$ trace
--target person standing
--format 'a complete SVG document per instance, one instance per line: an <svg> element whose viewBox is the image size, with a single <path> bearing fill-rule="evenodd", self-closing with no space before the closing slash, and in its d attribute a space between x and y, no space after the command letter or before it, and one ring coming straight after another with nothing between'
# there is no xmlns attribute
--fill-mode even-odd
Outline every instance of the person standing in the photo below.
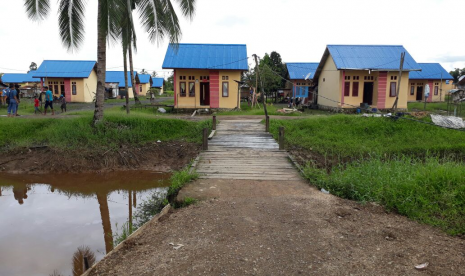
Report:
<svg viewBox="0 0 465 276"><path fill-rule="evenodd" d="M14 88L14 84L13 86L11 83L9 91L7 96L8 96L9 101L8 108L7 113L8 111L8 117L15 117L17 113L17 105L19 101L18 97L17 92Z"/></svg>
<svg viewBox="0 0 465 276"><path fill-rule="evenodd" d="M34 112L36 115L38 111L41 115L42 113L39 108L39 100L37 96L35 96L34 99Z"/></svg>
<svg viewBox="0 0 465 276"><path fill-rule="evenodd" d="M50 91L48 87L45 87L47 90L45 94L45 104L44 115L46 115L48 107L50 107L52 112L52 115L54 115L53 102L53 95L51 91Z"/></svg>
<svg viewBox="0 0 465 276"><path fill-rule="evenodd" d="M66 104L66 99L63 94L60 96L61 104L61 109L62 113L65 112L66 112L66 106L67 102Z"/></svg>
<svg viewBox="0 0 465 276"><path fill-rule="evenodd" d="M16 111L15 116L21 116L18 114L19 106L20 100L19 102L20 96L20 88L19 90L20 86L17 84L15 84L15 89L17 92L17 97L18 101L16 107Z"/></svg>
<svg viewBox="0 0 465 276"><path fill-rule="evenodd" d="M6 105L6 97L7 89L9 88L6 88L1 91L0 92L0 104L2 105Z"/></svg>

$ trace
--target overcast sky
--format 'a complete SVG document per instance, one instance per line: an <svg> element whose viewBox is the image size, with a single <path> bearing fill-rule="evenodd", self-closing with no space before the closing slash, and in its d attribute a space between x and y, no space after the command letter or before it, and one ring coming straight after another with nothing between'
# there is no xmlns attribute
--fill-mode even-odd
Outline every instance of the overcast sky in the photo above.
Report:
<svg viewBox="0 0 465 276"><path fill-rule="evenodd" d="M262 57L267 52L276 51L281 54L284 62L319 62L327 44L403 44L417 62L440 62L448 71L456 67L465 68L465 60L464 40L461 29L463 21L460 17L465 9L465 0L293 0L197 0L197 11L193 21L181 19L181 25L183 32L181 43L216 43L247 44L249 57L255 53ZM85 40L78 52L70 53L61 44L58 31L57 0L52 0L53 10L45 21L39 23L28 20L23 5L24 0L0 0L0 32L1 44L0 72L26 72L32 60L39 64L45 59L96 60L96 20L97 0L87 0L85 27ZM168 75L168 71L160 71L167 48L167 41L158 45L149 42L146 34L137 21L138 51L135 57L135 67L139 71L143 68L149 71L156 70L161 75ZM111 45L107 54L107 70L122 70L123 59L119 45Z"/></svg>

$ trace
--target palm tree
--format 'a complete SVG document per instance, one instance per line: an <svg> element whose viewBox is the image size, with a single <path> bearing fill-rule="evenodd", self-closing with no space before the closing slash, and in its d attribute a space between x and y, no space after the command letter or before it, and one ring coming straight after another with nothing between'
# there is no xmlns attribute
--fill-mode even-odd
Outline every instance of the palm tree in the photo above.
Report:
<svg viewBox="0 0 465 276"><path fill-rule="evenodd" d="M139 74L150 74L144 69L142 69Z"/></svg>
<svg viewBox="0 0 465 276"><path fill-rule="evenodd" d="M37 64L35 62L31 62L30 66L29 67L29 71L36 71L37 69Z"/></svg>
<svg viewBox="0 0 465 276"><path fill-rule="evenodd" d="M94 125L103 120L103 112L105 88L106 56L106 42L111 39L116 39L119 33L117 27L121 21L120 18L119 7L126 5L123 0L98 0L98 11L97 20L98 24L97 43L97 86L96 101L93 121ZM177 44L181 36L181 31L178 18L171 0L128 0L125 2L131 1L131 12L133 7L137 8L141 16L142 25L148 33L151 42L160 42L167 36L169 36L170 43ZM70 50L74 50L78 48L82 42L84 37L84 30L83 26L85 5L89 1L81 0L59 0L59 23L60 35L64 46ZM26 11L30 19L38 21L42 20L47 16L50 11L50 0L24 0ZM196 0L174 0L180 5L183 15L192 19L195 11L195 4Z"/></svg>

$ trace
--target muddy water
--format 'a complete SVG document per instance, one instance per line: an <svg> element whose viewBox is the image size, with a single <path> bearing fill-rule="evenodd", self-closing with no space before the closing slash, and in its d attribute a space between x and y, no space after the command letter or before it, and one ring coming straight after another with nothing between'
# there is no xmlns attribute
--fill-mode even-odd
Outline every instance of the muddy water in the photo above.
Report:
<svg viewBox="0 0 465 276"><path fill-rule="evenodd" d="M125 172L123 173L66 175L10 175L0 174L0 275L10 276L39 275L73 275L73 265L78 269L82 266L81 254L88 255L91 262L100 260L112 247L111 233L121 232L121 227L137 209L137 205L155 192L165 190L168 185L169 174L162 174L150 172ZM87 247L88 251L83 254L76 251L82 250ZM77 261L72 260L76 252L79 257Z"/></svg>

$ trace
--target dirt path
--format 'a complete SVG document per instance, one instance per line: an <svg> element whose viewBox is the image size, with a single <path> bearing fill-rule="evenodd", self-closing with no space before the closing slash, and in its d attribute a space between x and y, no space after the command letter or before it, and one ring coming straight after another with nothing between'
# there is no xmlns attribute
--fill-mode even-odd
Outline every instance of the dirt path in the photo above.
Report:
<svg viewBox="0 0 465 276"><path fill-rule="evenodd" d="M219 179L215 178L200 179L187 185L178 195L179 200L188 197L203 200L198 204L171 212L158 222L153 221L137 237L128 240L122 248L106 258L91 271L89 275L465 275L465 241L458 238L449 237L440 230L411 221L404 217L385 212L383 208L372 204L363 205L320 192L301 179L290 181L260 180L240 178ZM248 158L256 153L250 149L233 148ZM426 262L430 265L423 271L416 270L415 266ZM211 163L204 160L204 170ZM217 143L213 150L222 150ZM220 176L227 174L227 170L220 171ZM232 166L248 167L246 163Z"/></svg>

